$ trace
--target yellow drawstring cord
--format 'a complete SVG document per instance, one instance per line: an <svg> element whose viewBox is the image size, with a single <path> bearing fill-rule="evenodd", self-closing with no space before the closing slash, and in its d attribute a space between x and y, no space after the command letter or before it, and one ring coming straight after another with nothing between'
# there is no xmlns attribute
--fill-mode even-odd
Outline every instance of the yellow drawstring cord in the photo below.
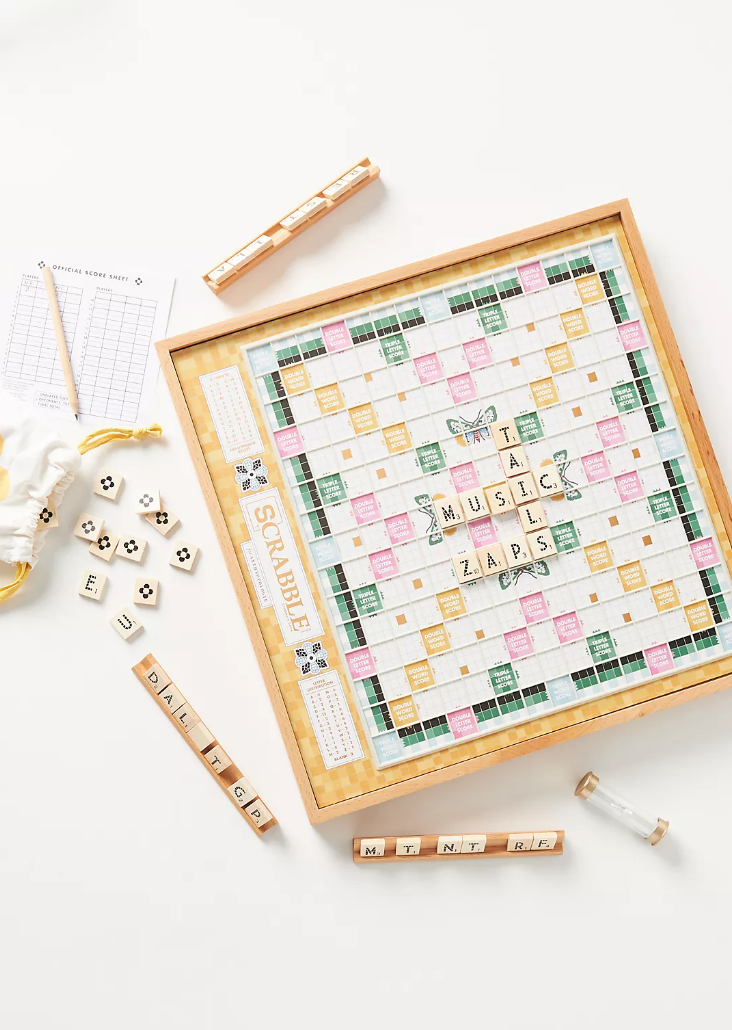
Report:
<svg viewBox="0 0 732 1030"><path fill-rule="evenodd" d="M139 440L149 436L158 437L162 435L163 430L156 422L149 426L132 429L110 428L102 428L90 434L79 443L78 450L82 455L93 449L116 440L134 439Z"/></svg>
<svg viewBox="0 0 732 1030"><path fill-rule="evenodd" d="M154 437L161 437L163 430L156 422L149 426L132 429L110 428L102 428L90 434L79 443L78 450L83 455L89 451L105 444L119 440L135 439L140 440L149 436ZM27 577L31 569L30 563L18 562L16 566L16 576L13 582L0 588L0 604L16 593Z"/></svg>
<svg viewBox="0 0 732 1030"><path fill-rule="evenodd" d="M18 562L16 565L16 576L13 582L6 585L0 588L0 603L1 603L16 593L30 572L31 568L30 563Z"/></svg>

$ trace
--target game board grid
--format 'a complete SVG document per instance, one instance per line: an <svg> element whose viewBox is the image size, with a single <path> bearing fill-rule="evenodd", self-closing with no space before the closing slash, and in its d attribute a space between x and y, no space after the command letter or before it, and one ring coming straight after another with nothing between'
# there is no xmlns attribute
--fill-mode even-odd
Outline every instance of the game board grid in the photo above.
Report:
<svg viewBox="0 0 732 1030"><path fill-rule="evenodd" d="M653 362L651 356L650 361L646 360L642 352L631 352L627 356L632 372L638 385L637 392L632 383L624 389L633 389L634 403L628 407L638 408L642 404L647 413L648 406L657 401L658 397L651 379L646 373L652 370ZM363 630L359 615L364 616L363 612L351 611L347 613L349 621L340 620L339 635L341 645L345 651L357 647L362 647L367 644L378 644L384 637L383 632L378 635L373 627L378 618L370 613L366 613L371 624L371 632L368 636ZM388 309L380 313L386 316L380 319L371 314L350 320L354 336L362 344L367 340L373 338L372 328L376 328L376 336L381 337L397 332L399 327L394 309ZM466 310L470 302L470 294L465 287L453 287L445 291L444 295L448 300L451 313L456 315L459 311ZM313 509L318 503L322 504L314 487L314 482L310 481L300 485L301 502L298 506L302 515L303 507L313 521ZM369 728L374 731L375 727L382 732L393 728L382 718L383 714L382 707L372 709L364 709ZM325 513L321 510L318 523L312 521L311 528L313 532L310 535L311 540L331 531L325 518ZM272 399L273 395L279 395L279 391L271 388L278 385L277 372L268 375L263 381L266 385L265 400ZM641 656L640 661L626 661L621 664L627 678L641 670L645 665ZM352 497L354 493L353 488L348 488L334 499L334 503L340 503L349 493ZM369 395L367 390L359 396L353 396L349 398L350 403L356 401L365 402ZM420 438L413 424L407 419L406 424L411 431L411 435L418 442ZM383 535L381 540L373 540L371 550L380 545L388 546L389 542ZM291 360L294 352L293 347L285 345L284 351L287 361ZM513 281L510 287L511 295L520 294L520 287ZM313 440L310 445L317 452L317 442L327 445L327 437L319 441ZM340 381L341 392L346 395L348 379ZM427 435L433 439L436 435L433 421ZM271 419L274 427L280 428L285 424L285 420L277 421ZM623 364L624 373L620 378L624 381L628 381L628 368ZM401 413L397 411L392 417L391 422L400 417ZM530 687L528 696L533 696L537 691ZM583 538L591 540L592 534L584 533ZM460 667L462 672L466 673L468 669L467 665ZM410 315L414 314L419 308L410 308ZM598 437L595 442L598 447L603 446ZM379 496L378 484L374 494L375 498ZM310 459L313 460L313 452L311 449L308 453ZM633 608L633 603L625 603L625 607ZM542 692L542 700L547 700L546 692ZM334 374L329 367L327 378ZM576 302L576 297L572 297L570 304ZM391 634L387 631L385 637L390 637L393 633L393 629ZM595 373L591 378L596 381L598 377ZM625 612L626 620L632 617ZM344 539L347 534L341 534L340 539ZM592 270L585 263L585 270ZM364 484L364 489L368 488L371 484ZM613 500L615 504L619 500L617 496ZM613 273L616 283L619 278ZM585 390L585 395L594 391ZM281 349L276 349L276 353L282 353ZM415 653L414 657L415 661L419 656ZM348 567L349 563L345 561L344 566ZM625 279L621 271L620 278ZM399 616L407 621L406 616ZM455 641L453 641L453 649L455 649ZM584 394L578 392L578 397ZM614 410L608 406L608 411ZM657 428L655 424L650 429ZM631 434L631 443L634 438ZM303 478L297 475L296 479ZM399 603L404 607L403 601ZM636 608L638 602L634 601ZM420 739L417 743L424 742ZM402 359L406 356L401 354ZM438 477L432 476L433 480ZM420 707L425 708L423 703Z"/></svg>
<svg viewBox="0 0 732 1030"><path fill-rule="evenodd" d="M457 745L448 752L438 752L383 772L375 771L368 757L351 767L324 772L315 744L312 731L298 715L299 696L292 675L280 679L280 684L308 770L318 803L322 807L425 772L439 769L498 748L617 710L628 704L655 697L712 675L721 675L730 668L729 659L710 663L704 676L698 670L688 670L645 685L558 712L496 735ZM188 399L191 412L233 540L244 538L236 490L228 485L230 470L225 466L198 383L197 375L237 362L239 345L263 337L262 329L252 329L229 337L194 347L175 355L175 362ZM548 244L565 247L608 232L616 232L632 277L637 277L624 240L619 219L609 220L559 235L552 241L542 241L542 251ZM685 417L679 410L688 446L727 561L729 557L729 547L718 510ZM529 243L513 251L465 263L449 270L449 276L474 274L491 268L507 259L520 261L534 256L537 247ZM445 269L400 286L374 292L363 299L372 303L404 294L408 289L439 285L448 276ZM635 281L636 293L673 394L675 389L659 339L639 283ZM321 321L332 320L345 313L352 301L340 301L316 312ZM269 325L266 331L294 329L316 313L311 311ZM276 658L278 631L275 626L271 647ZM247 569L239 555L240 566L251 590Z"/></svg>

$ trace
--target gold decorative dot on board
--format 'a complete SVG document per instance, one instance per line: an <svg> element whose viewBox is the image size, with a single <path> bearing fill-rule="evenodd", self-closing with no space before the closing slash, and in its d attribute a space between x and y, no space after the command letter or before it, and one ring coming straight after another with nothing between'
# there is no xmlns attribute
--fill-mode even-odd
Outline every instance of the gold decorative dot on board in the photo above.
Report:
<svg viewBox="0 0 732 1030"><path fill-rule="evenodd" d="M526 324L526 328L528 332L534 332L535 330L535 324L532 322L530 322Z"/></svg>
<svg viewBox="0 0 732 1030"><path fill-rule="evenodd" d="M370 382L373 380L373 376L371 372L368 372L364 373L364 379L366 382Z"/></svg>
<svg viewBox="0 0 732 1030"><path fill-rule="evenodd" d="M469 674L469 668L466 664L466 666L462 666L460 667L460 671L461 675L465 676Z"/></svg>
<svg viewBox="0 0 732 1030"><path fill-rule="evenodd" d="M619 520L617 516L613 515L609 517L608 522L609 520L609 525L613 527L617 527L619 524Z"/></svg>
<svg viewBox="0 0 732 1030"><path fill-rule="evenodd" d="M402 614L398 614L396 617L396 623L399 625L405 625L407 621L406 615Z"/></svg>
<svg viewBox="0 0 732 1030"><path fill-rule="evenodd" d="M649 535L645 535L642 539L644 546L648 546L652 545L652 537Z"/></svg>
<svg viewBox="0 0 732 1030"><path fill-rule="evenodd" d="M387 477L387 473L385 469L381 468L377 470L377 478L382 479L386 478Z"/></svg>
<svg viewBox="0 0 732 1030"><path fill-rule="evenodd" d="M476 639L481 640L485 638L485 634L484 630L480 629L479 628L476 632Z"/></svg>
<svg viewBox="0 0 732 1030"><path fill-rule="evenodd" d="M635 459L639 459L641 457L641 453L639 448L633 448L632 450L632 454Z"/></svg>
<svg viewBox="0 0 732 1030"><path fill-rule="evenodd" d="M516 367L520 365L520 358L518 357L512 357L511 362L512 366Z"/></svg>
<svg viewBox="0 0 732 1030"><path fill-rule="evenodd" d="M632 621L632 617L630 613L623 613L623 618L624 622L629 623Z"/></svg>
<svg viewBox="0 0 732 1030"><path fill-rule="evenodd" d="M598 378L597 373L593 371L587 374L588 381L592 383L597 382Z"/></svg>
<svg viewBox="0 0 732 1030"><path fill-rule="evenodd" d="M577 406L572 408L572 410L573 416L577 418L582 416L582 411L581 407Z"/></svg>
<svg viewBox="0 0 732 1030"><path fill-rule="evenodd" d="M356 547L361 547L362 545L362 540L359 536L355 536L352 541L355 548Z"/></svg>
<svg viewBox="0 0 732 1030"><path fill-rule="evenodd" d="M590 602L593 604L598 602L598 595L595 593L590 593L589 598Z"/></svg>
<svg viewBox="0 0 732 1030"><path fill-rule="evenodd" d="M350 448L342 449L342 456L344 460L351 460L353 456Z"/></svg>

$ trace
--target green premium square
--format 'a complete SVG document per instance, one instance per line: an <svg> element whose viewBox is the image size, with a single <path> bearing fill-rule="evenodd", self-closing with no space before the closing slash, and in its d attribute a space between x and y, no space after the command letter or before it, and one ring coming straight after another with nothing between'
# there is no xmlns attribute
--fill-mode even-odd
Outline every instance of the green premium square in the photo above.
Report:
<svg viewBox="0 0 732 1030"><path fill-rule="evenodd" d="M477 722L479 723L499 717L500 713L497 700L494 698L483 702L477 703L472 706Z"/></svg>
<svg viewBox="0 0 732 1030"><path fill-rule="evenodd" d="M596 685L598 681L596 673L593 667L588 668L571 673L571 677L575 686L578 690L587 688Z"/></svg>
<svg viewBox="0 0 732 1030"><path fill-rule="evenodd" d="M323 501L324 505L339 503L346 499L347 493L340 474L334 473L321 478L317 482L318 489Z"/></svg>
<svg viewBox="0 0 732 1030"><path fill-rule="evenodd" d="M519 691L515 691L514 693L502 695L498 699L500 711L504 715L524 708L525 706Z"/></svg>
<svg viewBox="0 0 732 1030"><path fill-rule="evenodd" d="M375 335L373 323L369 322L363 322L363 323L350 327L349 331L352 338L355 343L359 343L369 339L373 339Z"/></svg>
<svg viewBox="0 0 732 1030"><path fill-rule="evenodd" d="M601 683L610 681L622 677L623 673L618 659L614 659L597 665L597 672L599 680Z"/></svg>
<svg viewBox="0 0 732 1030"><path fill-rule="evenodd" d="M663 521L676 515L676 510L670 492L666 491L649 495L648 500L649 506L654 519L657 522Z"/></svg>
<svg viewBox="0 0 732 1030"><path fill-rule="evenodd" d="M596 664L599 662L604 662L615 658L616 654L612 639L608 632L600 632L587 638L586 642L593 660Z"/></svg>
<svg viewBox="0 0 732 1030"><path fill-rule="evenodd" d="M518 685L514 671L510 663L506 663L490 669L489 668L488 674L491 684L496 694L502 694L511 691L515 691Z"/></svg>
<svg viewBox="0 0 732 1030"><path fill-rule="evenodd" d="M392 335L382 338L380 344L385 361L389 364L394 364L402 362L408 359L409 355L409 350L406 341L401 333L396 333Z"/></svg>
<svg viewBox="0 0 732 1030"><path fill-rule="evenodd" d="M382 336L398 332L400 328L396 314L392 314L380 319L375 319L374 322L375 327L379 336Z"/></svg>
<svg viewBox="0 0 732 1030"><path fill-rule="evenodd" d="M612 387L612 393L618 411L623 412L633 410L641 406L640 398L635 383L632 381Z"/></svg>
<svg viewBox="0 0 732 1030"><path fill-rule="evenodd" d="M499 303L490 305L481 308L479 312L482 324L485 332L492 334L504 331L507 327L507 323L501 305Z"/></svg>
<svg viewBox="0 0 732 1030"><path fill-rule="evenodd" d="M558 552L560 553L578 548L580 545L578 534L573 522L571 521L550 527L553 539Z"/></svg>
<svg viewBox="0 0 732 1030"><path fill-rule="evenodd" d="M371 615L383 609L383 604L378 589L375 584L370 584L359 588L354 588L353 592L353 596L360 615L365 616Z"/></svg>
<svg viewBox="0 0 732 1030"><path fill-rule="evenodd" d="M290 464L296 483L303 483L312 478L308 461L305 455L299 455L290 459Z"/></svg>
<svg viewBox="0 0 732 1030"><path fill-rule="evenodd" d="M525 444L540 439L544 436L543 426L537 412L532 412L527 414L521 415L515 417L515 423L521 439L521 443Z"/></svg>
<svg viewBox="0 0 732 1030"><path fill-rule="evenodd" d="M301 499L307 511L312 511L318 504L319 499L314 483L307 483L299 486L298 489Z"/></svg>
<svg viewBox="0 0 732 1030"><path fill-rule="evenodd" d="M483 286L472 290L472 295L475 301L477 307L483 307L490 303L498 301L498 295L496 289L492 286Z"/></svg>
<svg viewBox="0 0 732 1030"><path fill-rule="evenodd" d="M439 471L445 468L446 464L445 458L439 443L432 443L417 448L416 452L419 463L425 475Z"/></svg>
<svg viewBox="0 0 732 1030"><path fill-rule="evenodd" d="M384 701L384 696L377 677L369 677L361 681L361 684L368 700L372 704Z"/></svg>

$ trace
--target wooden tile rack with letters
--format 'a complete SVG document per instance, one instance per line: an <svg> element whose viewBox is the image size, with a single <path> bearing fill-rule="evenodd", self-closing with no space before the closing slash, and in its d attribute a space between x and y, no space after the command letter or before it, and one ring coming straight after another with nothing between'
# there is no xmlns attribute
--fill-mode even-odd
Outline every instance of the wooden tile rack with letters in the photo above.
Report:
<svg viewBox="0 0 732 1030"><path fill-rule="evenodd" d="M377 864L385 862L452 860L487 858L509 858L530 856L563 855L564 830L539 832L529 831L514 833L487 833L455 835L419 835L377 838L353 838L353 861L358 864Z"/></svg>
<svg viewBox="0 0 732 1030"><path fill-rule="evenodd" d="M269 227L245 246L226 258L203 276L204 282L215 293L219 293L244 275L379 177L380 169L365 156L356 166L352 166L341 176Z"/></svg>
<svg viewBox="0 0 732 1030"><path fill-rule="evenodd" d="M625 199L158 342L158 353L308 813L315 823L732 686L731 508L728 495L630 206ZM533 521L511 505L527 499L490 484L503 478L488 422L508 426L504 443L515 443L515 423L531 474L562 477L563 496L540 498L557 552L526 574L537 555L517 554L517 567L479 578L471 554L484 557L495 536L503 546ZM492 514L442 529L434 503L465 493L468 508L487 503ZM429 570L399 556L415 548L397 537L411 524ZM460 583L449 560L463 553L477 581ZM379 512L380 500L400 491L406 508ZM516 614L499 626L494 613L507 604ZM372 634L384 632L392 659L381 661L384 648ZM408 612L400 614L397 588L410 597ZM465 482L465 464L475 461L476 475ZM439 587L432 574L441 547Z"/></svg>
<svg viewBox="0 0 732 1030"><path fill-rule="evenodd" d="M257 835L261 835L276 825L277 821L240 770L233 762L151 653L147 654L132 670L138 679L175 726L188 745Z"/></svg>

